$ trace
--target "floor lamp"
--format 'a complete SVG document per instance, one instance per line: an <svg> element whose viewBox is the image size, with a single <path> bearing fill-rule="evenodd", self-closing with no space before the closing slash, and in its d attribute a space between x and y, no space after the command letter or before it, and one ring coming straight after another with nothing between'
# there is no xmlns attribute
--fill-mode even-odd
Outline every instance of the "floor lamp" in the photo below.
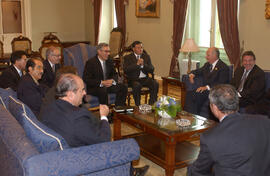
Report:
<svg viewBox="0 0 270 176"><path fill-rule="evenodd" d="M194 41L194 40L190 38L191 39L186 39L183 45L180 50L180 52L183 52L188 53L188 68L187 73L190 73L191 69L191 52L198 52L199 50L198 46L197 45Z"/></svg>

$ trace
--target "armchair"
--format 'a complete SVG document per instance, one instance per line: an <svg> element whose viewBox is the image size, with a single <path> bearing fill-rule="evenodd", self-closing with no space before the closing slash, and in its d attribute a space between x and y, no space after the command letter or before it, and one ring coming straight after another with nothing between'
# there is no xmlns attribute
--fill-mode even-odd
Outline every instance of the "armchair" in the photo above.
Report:
<svg viewBox="0 0 270 176"><path fill-rule="evenodd" d="M21 35L13 39L11 43L12 47L12 52L20 50L24 51L29 55L33 54L32 53L32 43L30 39Z"/></svg>
<svg viewBox="0 0 270 176"><path fill-rule="evenodd" d="M125 84L129 84L128 83L127 77L123 70L124 58L125 56L131 54L129 53L133 53L132 52L131 46L127 48L121 53L120 58L120 63L118 68L117 68L119 71L119 73L123 80ZM150 92L148 87L142 87L141 91L141 95L144 95L145 96L145 100L144 103L147 104L148 96L150 93ZM127 99L128 101L128 106L130 106L130 102L132 93L132 87L128 87ZM149 76L153 79L154 79L154 74L150 74ZM142 51L145 52L147 51Z"/></svg>
<svg viewBox="0 0 270 176"><path fill-rule="evenodd" d="M42 43L41 47L39 48L39 52L42 59L45 60L46 58L46 52L48 48L52 46L58 48L60 51L62 58L60 63L63 65L63 47L60 41L57 36L56 36L51 33L48 34L48 35L44 37L41 43Z"/></svg>
<svg viewBox="0 0 270 176"><path fill-rule="evenodd" d="M83 72L85 64L87 60L93 57L97 54L96 47L82 43L80 43L67 48L65 48L63 49L64 61L64 65L68 65L76 67L78 71L78 75L81 77L83 76ZM99 106L99 102L97 97L89 95L90 96L90 100L88 103L90 104L90 108L96 107ZM114 104L116 96L114 95L116 94L109 94L109 101L107 101L111 104Z"/></svg>

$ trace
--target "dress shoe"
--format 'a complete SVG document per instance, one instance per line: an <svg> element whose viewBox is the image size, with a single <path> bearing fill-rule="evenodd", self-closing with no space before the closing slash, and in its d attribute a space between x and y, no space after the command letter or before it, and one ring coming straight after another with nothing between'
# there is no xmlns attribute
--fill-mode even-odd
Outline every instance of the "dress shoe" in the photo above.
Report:
<svg viewBox="0 0 270 176"><path fill-rule="evenodd" d="M109 123L112 124L113 122L113 113L109 113L107 117Z"/></svg>
<svg viewBox="0 0 270 176"><path fill-rule="evenodd" d="M134 168L134 175L132 176L144 176L149 168L149 165L145 165L144 167L136 168Z"/></svg>

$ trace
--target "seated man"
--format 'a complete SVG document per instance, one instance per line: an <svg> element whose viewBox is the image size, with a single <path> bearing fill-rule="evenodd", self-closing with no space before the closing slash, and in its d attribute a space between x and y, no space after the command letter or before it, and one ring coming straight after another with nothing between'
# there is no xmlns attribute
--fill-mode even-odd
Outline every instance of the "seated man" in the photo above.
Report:
<svg viewBox="0 0 270 176"><path fill-rule="evenodd" d="M270 142L270 135L269 131L270 127L270 121L265 117L238 113L239 103L238 92L230 85L218 85L211 89L209 97L211 110L216 117L221 122L214 127L201 135L200 140L200 152L196 161L192 165L188 166L187 176L210 176L215 175L238 176L242 175L251 176L266 176L270 175L270 150L269 146Z"/></svg>
<svg viewBox="0 0 270 176"><path fill-rule="evenodd" d="M227 83L229 82L229 69L227 65L220 59L219 58L219 54L220 54L218 49L214 47L207 49L206 55L206 59L207 61L204 65L204 66L196 70L191 71L189 75L189 79L192 84L194 83L194 78L198 76L201 76L203 80L203 85L195 90L193 91L188 91L186 95L186 100L184 110L191 113L200 115L202 113L201 110L202 107L208 99L209 91L212 87L218 84ZM204 114L203 116L208 116Z"/></svg>
<svg viewBox="0 0 270 176"><path fill-rule="evenodd" d="M85 66L83 75L83 79L86 84L87 90L87 94L93 95L98 97L99 99L99 103L102 104L107 104L108 106L108 93L116 93L116 98L115 105L118 106L124 106L125 104L127 93L127 86L118 82L118 76L115 70L113 60L109 58L110 50L109 45L105 43L100 43L97 47L97 55L87 61Z"/></svg>
<svg viewBox="0 0 270 176"><path fill-rule="evenodd" d="M235 72L234 75L233 79L231 80L231 84L237 89L239 97L240 97L240 108L244 108L249 105L254 105L254 104L262 99L265 92L265 75L264 71L255 64L256 58L253 52L251 51L247 51L243 53L242 58L242 67L238 67Z"/></svg>
<svg viewBox="0 0 270 176"><path fill-rule="evenodd" d="M56 96L59 98L46 107L41 116L43 123L61 135L67 142L71 147L76 147L94 144L103 142L107 142L111 140L111 131L110 126L108 122L107 116L109 112L108 106L104 105L100 105L100 114L101 118L100 120L91 113L91 112L84 108L80 108L79 106L82 102L82 97L86 94L83 81L79 76L72 74L62 74L59 79L56 85ZM132 166L132 175L136 174L139 176L144 175L148 168L146 165L144 168L135 169L135 171Z"/></svg>
<svg viewBox="0 0 270 176"><path fill-rule="evenodd" d="M15 91L17 91L18 84L20 79L23 74L23 72L25 69L27 58L26 53L23 51L16 51L11 54L10 62L13 64L3 71L0 77L0 87L5 89L6 88L10 88L14 90Z"/></svg>
<svg viewBox="0 0 270 176"><path fill-rule="evenodd" d="M55 76L56 71L60 68L61 54L59 49L55 47L51 46L53 47L49 47L46 51L46 60L43 61L44 68L44 72L40 81L40 83L41 83L49 87L49 88L53 86L54 82Z"/></svg>
<svg viewBox="0 0 270 176"><path fill-rule="evenodd" d="M45 108L46 107L53 102L56 98L56 92L55 92L57 80L59 79L61 75L67 73L71 73L77 75L78 75L77 69L75 67L71 66L65 66L61 67L61 68L57 70L56 74L55 81L54 85L50 88L48 89L43 99L42 98L42 103L38 119L41 120L40 116L43 112Z"/></svg>
<svg viewBox="0 0 270 176"><path fill-rule="evenodd" d="M43 65L42 61L38 58L32 58L27 61L26 66L26 75L22 76L22 77L19 83L17 93L17 97L31 109L36 116L37 117L38 117L40 109L42 102L42 98L43 98L46 91L46 87L38 83L38 80L41 79L43 72Z"/></svg>
<svg viewBox="0 0 270 176"><path fill-rule="evenodd" d="M153 73L154 72L154 68L151 62L150 56L144 52L143 53L143 49L142 42L138 41L134 41L131 46L133 51L134 52L124 57L124 67L123 65L124 72L127 76L129 86L131 86L133 91L133 95L136 106L140 105L141 94L141 90L143 86L145 86L149 88L150 92L150 96L149 103L150 105L155 104L153 103L157 101L157 97L159 86L159 84L153 79L148 76L149 73Z"/></svg>

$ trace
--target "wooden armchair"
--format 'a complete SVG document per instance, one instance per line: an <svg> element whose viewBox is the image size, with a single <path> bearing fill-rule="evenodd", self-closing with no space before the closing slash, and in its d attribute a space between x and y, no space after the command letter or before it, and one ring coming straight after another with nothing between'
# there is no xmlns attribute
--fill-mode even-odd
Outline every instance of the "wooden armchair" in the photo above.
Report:
<svg viewBox="0 0 270 176"><path fill-rule="evenodd" d="M124 50L120 55L120 68L118 68L116 67L117 70L120 70L119 73L120 74L122 78L124 83L127 84L128 84L127 76L126 75L123 70L124 57L127 55L128 55L133 52L131 48L132 47L129 47L125 49ZM143 87L141 90L141 95L144 95L145 99L144 103L147 104L148 96L150 93L149 88L147 87ZM130 103L132 92L132 87L128 86L128 91L127 96L128 104L130 107ZM154 74L150 74L149 76L153 79L154 79Z"/></svg>
<svg viewBox="0 0 270 176"><path fill-rule="evenodd" d="M122 30L119 28L113 28L110 35L109 45L111 52L110 51L110 56L113 58L118 56L119 59L119 54L121 51L122 42L123 36Z"/></svg>
<svg viewBox="0 0 270 176"><path fill-rule="evenodd" d="M50 43L59 43L60 44L61 43L59 39L56 35L53 34L53 32L49 32L48 35L46 35L43 39L41 43L43 44L41 45L45 44Z"/></svg>
<svg viewBox="0 0 270 176"><path fill-rule="evenodd" d="M30 39L21 35L13 39L11 43L12 47L12 52L20 50L24 51L30 56L32 53L32 43Z"/></svg>
<svg viewBox="0 0 270 176"><path fill-rule="evenodd" d="M63 49L62 45L60 41L56 36L51 33L48 34L50 35L45 36L42 41L41 44L42 42L41 48L40 46L39 51L41 58L45 60L46 58L46 52L48 48L53 46L54 47L59 48L61 55L61 65L63 65Z"/></svg>

